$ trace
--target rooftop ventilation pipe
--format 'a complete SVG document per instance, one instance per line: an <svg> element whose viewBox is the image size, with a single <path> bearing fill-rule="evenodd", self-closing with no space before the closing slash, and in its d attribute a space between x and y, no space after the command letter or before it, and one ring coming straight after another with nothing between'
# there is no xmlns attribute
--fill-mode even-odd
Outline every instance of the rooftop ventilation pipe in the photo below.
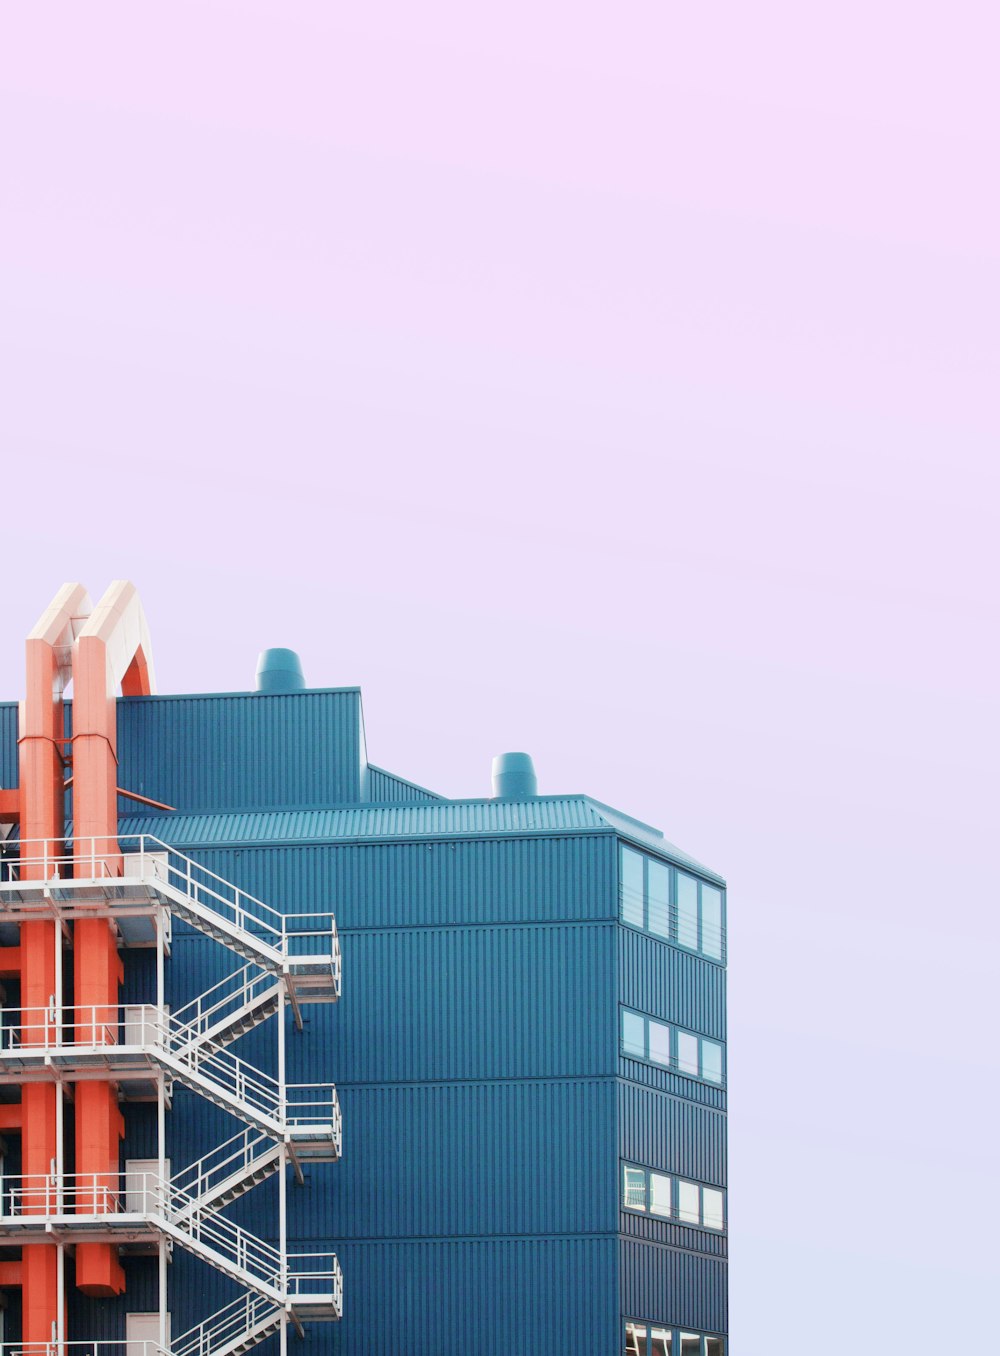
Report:
<svg viewBox="0 0 1000 1356"><path fill-rule="evenodd" d="M286 692L302 690L306 687L300 658L295 651L284 648L271 648L261 652L258 660L256 672L256 691L261 692Z"/></svg>
<svg viewBox="0 0 1000 1356"><path fill-rule="evenodd" d="M492 790L493 798L522 800L537 796L537 780L531 756L523 752L509 752L494 756L492 763Z"/></svg>

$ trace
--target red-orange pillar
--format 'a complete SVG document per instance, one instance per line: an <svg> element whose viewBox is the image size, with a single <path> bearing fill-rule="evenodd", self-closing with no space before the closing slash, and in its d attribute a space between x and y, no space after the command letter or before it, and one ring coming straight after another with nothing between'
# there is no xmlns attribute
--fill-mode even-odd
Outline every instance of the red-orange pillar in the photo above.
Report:
<svg viewBox="0 0 1000 1356"><path fill-rule="evenodd" d="M116 694L103 638L81 635L74 650L73 773L74 852L83 860L77 871L89 873L95 858L111 876L121 875L122 862L117 837ZM74 929L74 977L78 1039L109 1043L115 1039L122 969L113 933L107 920L78 917ZM76 1084L76 1171L85 1186L95 1185L95 1209L104 1208L97 1190L102 1186L115 1187L119 1164L119 1147L125 1126L118 1108L116 1085L108 1080ZM90 1296L109 1296L123 1292L124 1276L114 1244L82 1242L76 1250L76 1280L78 1288Z"/></svg>
<svg viewBox="0 0 1000 1356"><path fill-rule="evenodd" d="M22 878L41 878L47 873L43 858L62 854L63 820L62 704L57 661L51 642L31 637L27 643L27 684L19 742L19 765ZM23 1340L25 1344L51 1342L58 1317L58 1274L57 1247L46 1244L34 1244L23 1249ZM27 1178L48 1175L56 1155L56 1084L34 1083L22 1087L22 1172ZM29 1009L46 1010L55 994L55 923L33 922L21 925L21 1006ZM30 1019L24 1035L25 1043L42 1040L42 1033ZM32 1205L30 1195L25 1209L42 1210L42 1204Z"/></svg>

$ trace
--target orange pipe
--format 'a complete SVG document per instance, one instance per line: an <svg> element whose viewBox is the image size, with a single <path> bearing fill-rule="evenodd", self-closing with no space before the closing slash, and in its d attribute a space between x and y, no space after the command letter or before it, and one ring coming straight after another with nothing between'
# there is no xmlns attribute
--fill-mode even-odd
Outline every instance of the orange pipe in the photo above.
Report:
<svg viewBox="0 0 1000 1356"><path fill-rule="evenodd" d="M97 856L110 876L122 875L122 858L117 838L116 659L120 666L129 613L133 622L142 614L133 585L118 582L110 587L74 646L73 773L74 833L78 852L93 857L86 840L94 840ZM78 917L74 929L75 1004L85 1009L77 1028L77 1039L101 1042L114 1040L122 972L115 936L106 920ZM114 1082L93 1080L76 1085L76 1170L95 1182L94 1212L104 1205L96 1199L96 1188L103 1180L112 1185L119 1166L119 1144L124 1132ZM114 1244L80 1243L76 1253L77 1288L91 1296L111 1296L124 1291L124 1276ZM121 677L123 688L130 696L150 693L151 670L140 643L127 658Z"/></svg>
<svg viewBox="0 0 1000 1356"><path fill-rule="evenodd" d="M65 664L60 664L55 647L72 640L75 620L89 612L89 599L81 585L65 585L26 641L26 687L19 737L19 809L23 879L40 878L46 874L46 865L30 859L61 853L64 832L62 747ZM57 1247L40 1243L26 1249L21 1269L23 1289L23 1342L49 1343L58 1319ZM26 1084L22 1090L22 1171L26 1176L47 1174L56 1155L56 1089L53 1083ZM31 921L20 928L22 1008L46 1008L55 996L55 923ZM26 1030L25 1041L40 1040L40 1032Z"/></svg>

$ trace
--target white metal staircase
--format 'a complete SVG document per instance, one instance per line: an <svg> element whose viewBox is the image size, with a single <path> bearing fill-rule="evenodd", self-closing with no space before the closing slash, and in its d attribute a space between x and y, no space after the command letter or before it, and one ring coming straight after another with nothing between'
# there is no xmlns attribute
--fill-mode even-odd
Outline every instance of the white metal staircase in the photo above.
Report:
<svg viewBox="0 0 1000 1356"><path fill-rule="evenodd" d="M334 1161L341 1152L341 1112L332 1085L289 1085L285 1077L285 1006L301 1030L301 1004L336 1001L342 980L339 944L332 914L283 915L155 839L142 838L118 842L78 841L66 855L54 855L42 844L39 857L0 862L0 912L15 921L107 917L122 945L157 948L157 1000L138 1009L66 1007L54 995L47 1009L0 1009L0 1083L48 1080L71 1083L90 1078L112 1079L124 1093L158 1101L159 1171L143 1171L138 1196L134 1174L74 1175L55 1162L46 1178L8 1178L0 1191L0 1238L15 1242L40 1231L71 1246L78 1242L118 1240L159 1249L161 1333L165 1333L167 1258L171 1241L241 1283L246 1294L169 1343L170 1356L237 1356L278 1330L284 1347L288 1321L300 1331L307 1320L340 1318L343 1284L336 1256L289 1253L286 1238L286 1168L291 1166L302 1181L301 1161ZM242 1129L170 1177L166 1170L165 1113L177 1082L242 1121ZM240 957L245 963L173 1012L164 1002L172 920L179 918ZM268 1243L225 1216L224 1207L276 1173L279 1181L279 1245ZM278 1047L276 1077L235 1054L229 1046L276 1015Z"/></svg>

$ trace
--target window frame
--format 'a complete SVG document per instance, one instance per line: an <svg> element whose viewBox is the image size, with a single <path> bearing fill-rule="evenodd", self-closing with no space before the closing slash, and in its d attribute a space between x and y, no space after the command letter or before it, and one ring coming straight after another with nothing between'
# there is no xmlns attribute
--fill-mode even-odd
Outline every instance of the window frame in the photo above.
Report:
<svg viewBox="0 0 1000 1356"><path fill-rule="evenodd" d="M641 1337L647 1354L651 1351L651 1331L655 1328L658 1332L668 1334L670 1341L670 1356L680 1356L680 1335L698 1337L698 1356L708 1356L708 1344L710 1340L720 1343L719 1356L726 1356L728 1349L728 1338L720 1333L710 1333L696 1331L689 1325L676 1326L664 1322L641 1320L625 1316L622 1321L621 1350L627 1353L629 1349L625 1349L626 1329L630 1326L640 1331L636 1334Z"/></svg>
<svg viewBox="0 0 1000 1356"><path fill-rule="evenodd" d="M638 1059L654 1068L664 1070L679 1077L693 1079L713 1088L726 1090L726 1043L679 1026L624 1004L619 1004L620 1016L618 1036L620 1058ZM669 1034L669 1063L664 1063L651 1056L650 1023L666 1028ZM639 1055L626 1048L624 1028L626 1016L640 1019L643 1024L643 1054ZM680 1067L679 1045L682 1037L693 1039L697 1044L697 1073ZM704 1047L706 1043L719 1049L720 1078L716 1079L705 1074Z"/></svg>
<svg viewBox="0 0 1000 1356"><path fill-rule="evenodd" d="M620 1206L621 1210L685 1227L697 1227L716 1237L722 1237L728 1235L728 1203L726 1189L718 1185L702 1182L668 1170L646 1166L622 1159L620 1163ZM653 1191L652 1180L654 1176L668 1180L669 1186L669 1214L665 1215L652 1209ZM705 1222L705 1191L719 1193L722 1203L722 1223L721 1228ZM643 1177L643 1206L627 1204L626 1175L641 1173ZM680 1201L682 1187L693 1187L697 1193L697 1220L682 1219Z"/></svg>
<svg viewBox="0 0 1000 1356"><path fill-rule="evenodd" d="M618 918L620 923L722 967L726 965L727 943L727 892L724 886L704 880L691 872L620 839L618 843ZM681 939L679 893L679 880L682 876L695 884L694 946ZM651 866L663 870L666 878L666 931L651 926ZM719 902L719 934L712 944L713 949L706 949L705 894L708 890L717 895ZM641 862L641 900L635 901L633 887L629 885L630 898L626 900L626 873L634 873L635 867L626 868L627 854ZM638 919L626 917L626 910L636 914Z"/></svg>

